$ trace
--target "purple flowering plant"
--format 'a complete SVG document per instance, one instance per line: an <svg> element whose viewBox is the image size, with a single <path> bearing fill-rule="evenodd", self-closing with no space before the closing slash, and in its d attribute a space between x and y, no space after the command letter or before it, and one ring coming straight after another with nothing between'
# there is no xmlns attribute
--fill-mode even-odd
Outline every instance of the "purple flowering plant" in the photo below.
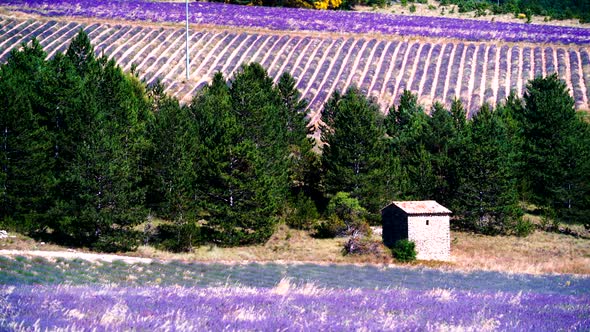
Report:
<svg viewBox="0 0 590 332"><path fill-rule="evenodd" d="M437 17L427 17L344 11L324 11L304 9L244 6L204 2L190 2L190 19L192 23L238 27L263 28L274 30L332 32L358 33L449 38L477 41L497 40L511 42L559 43L585 45L590 43L590 29L584 28L528 24L495 22ZM185 4L181 2L158 2L141 0L0 0L0 5L8 6L20 11L48 16L73 16L160 22L182 22L185 18Z"/></svg>

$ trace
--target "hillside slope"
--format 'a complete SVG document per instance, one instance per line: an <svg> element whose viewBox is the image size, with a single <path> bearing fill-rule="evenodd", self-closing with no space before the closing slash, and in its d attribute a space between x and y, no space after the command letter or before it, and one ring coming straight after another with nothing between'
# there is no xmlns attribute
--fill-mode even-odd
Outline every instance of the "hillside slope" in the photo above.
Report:
<svg viewBox="0 0 590 332"><path fill-rule="evenodd" d="M198 89L209 82L215 72L219 71L230 77L242 63L260 62L274 78L288 70L298 82L298 87L310 102L315 123L319 117L319 110L334 90L344 91L351 85L359 86L363 92L377 99L384 111L399 98L405 88L418 94L421 102L427 105L439 100L447 104L455 97L462 99L470 111L476 111L484 102L495 104L501 101L513 90L518 94L522 94L527 81L537 76L556 72L567 84L579 109L589 109L590 91L590 52L587 46L574 45L497 42L471 42L449 39L438 39L389 35L283 32L246 29L231 29L197 25L191 27L190 40L191 75L189 81L185 82L184 42L185 29L168 25L157 26L130 22L126 23L111 22L93 23L68 22L64 19L49 19L37 18L25 20L0 16L0 62L6 61L10 50L36 36L50 56L66 49L72 37L82 28L88 33L97 52L113 58L127 71L135 64L140 77L149 83L159 78L168 86L169 92L186 102L190 100Z"/></svg>

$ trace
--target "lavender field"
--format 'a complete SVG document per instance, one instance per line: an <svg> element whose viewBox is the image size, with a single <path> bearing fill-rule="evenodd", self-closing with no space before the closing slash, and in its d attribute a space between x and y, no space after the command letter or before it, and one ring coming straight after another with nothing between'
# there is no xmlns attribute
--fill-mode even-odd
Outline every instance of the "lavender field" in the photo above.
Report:
<svg viewBox="0 0 590 332"><path fill-rule="evenodd" d="M116 261L112 263L59 259L54 261L17 257L16 259L0 258L0 330L17 331L40 330L95 331L122 330L210 331L232 330L345 331L351 330L390 331L424 330L583 331L590 329L590 279L565 275L514 275L490 272L457 273L421 268L414 269L376 266L256 264L232 265L176 262L127 265Z"/></svg>
<svg viewBox="0 0 590 332"><path fill-rule="evenodd" d="M345 11L319 11L303 9L230 5L220 3L194 2L190 2L190 19L191 23L278 30L359 33L463 39L473 41L485 41L494 40L499 41L574 44L590 44L590 35L587 29L557 26L477 21L438 17L421 17ZM143 0L1 0L0 5L9 6L23 12L39 14L45 16L68 16L160 22L182 22L185 18L185 4L177 2L158 2Z"/></svg>
<svg viewBox="0 0 590 332"><path fill-rule="evenodd" d="M579 109L588 109L590 97L590 51L586 45L482 42L436 39L410 39L398 36L378 36L339 34L329 35L304 35L285 32L269 32L208 27L201 27L191 30L190 39L191 76L185 83L184 45L186 32L183 28L134 25L129 23L113 24L98 23L86 24L59 20L22 20L0 16L0 62L6 61L10 50L34 37L38 39L50 57L66 49L71 39L82 28L89 34L97 54L104 54L114 59L127 71L135 63L139 76L148 83L160 78L171 94L186 102L219 71L230 77L242 63L260 62L274 78L287 70L294 76L304 97L309 100L313 122L317 121L322 106L334 90L344 91L353 84L360 87L363 92L376 99L384 111L396 101L406 88L417 94L421 103L428 105L439 100L448 105L455 98L460 98L471 112L476 111L484 101L493 105L502 101L512 91L522 95L527 81L537 76L557 73L566 83Z"/></svg>
<svg viewBox="0 0 590 332"><path fill-rule="evenodd" d="M0 312L0 327L11 330L24 331L31 327L40 330L110 331L114 330L169 331L278 331L351 331L355 330L372 331L456 330L475 331L586 331L590 326L588 298L568 296L525 293L474 293L443 289L433 289L429 291L416 291L401 289L379 290L355 289L344 290L318 288L309 284L294 287L285 281L273 288L231 287L206 288L181 287L61 286L56 287L38 286L13 287L0 285L0 303L4 304Z"/></svg>

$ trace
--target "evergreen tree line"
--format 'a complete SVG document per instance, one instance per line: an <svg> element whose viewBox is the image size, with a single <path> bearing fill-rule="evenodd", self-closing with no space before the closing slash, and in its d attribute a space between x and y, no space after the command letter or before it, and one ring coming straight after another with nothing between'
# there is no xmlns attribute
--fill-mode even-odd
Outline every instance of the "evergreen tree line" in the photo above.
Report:
<svg viewBox="0 0 590 332"><path fill-rule="evenodd" d="M590 128L576 113L565 85L554 76L532 80L523 99L511 96L494 110L486 105L468 121L461 101L455 101L449 111L437 103L427 114L414 95L406 91L384 117L375 102L352 87L343 94L336 91L322 109L320 144L310 137L306 103L289 74L284 74L275 82L259 64L244 65L234 77L226 78L220 73L185 106L166 94L161 84L146 86L133 74L124 73L112 59L96 56L87 36L81 31L65 52L50 59L36 40L11 53L7 63L0 67L0 218L1 226L68 245L87 246L104 251L132 250L145 239L171 250L183 251L206 242L226 246L262 243L269 238L282 218L296 228L315 228L321 212L326 220L344 219L349 228L360 216L349 217L342 204L351 206L372 223L379 223L379 209L393 199L434 199L453 209L457 225L485 233L523 233L531 226L522 222L519 202L531 203L550 216L575 221L583 217L589 204ZM168 220L147 230L142 229L150 215Z"/></svg>
<svg viewBox="0 0 590 332"><path fill-rule="evenodd" d="M590 125L582 113L577 114L565 84L555 74L545 78L537 78L529 82L523 99L510 94L506 101L494 108L484 104L469 120L460 100L454 100L449 110L436 102L428 112L417 102L417 96L406 90L401 96L398 105L391 108L386 116L382 116L377 105L354 88L342 95L335 93L325 106L322 115L323 124L322 135L323 146L321 158L323 193L328 196L340 191L351 193L369 213L379 213L378 209L392 200L435 200L453 210L454 224L459 227L486 234L508 234L527 235L534 226L522 219L525 208L541 215L545 220L569 222L585 222L590 205Z"/></svg>
<svg viewBox="0 0 590 332"><path fill-rule="evenodd" d="M487 0L483 1L479 0L441 0L439 4L444 5L454 4L458 6L459 12L468 12L475 11L479 14L488 10L495 14L512 14L516 16L522 13L529 17L533 15L539 15L559 20L570 19L579 19L580 23L586 23L590 22L590 0Z"/></svg>

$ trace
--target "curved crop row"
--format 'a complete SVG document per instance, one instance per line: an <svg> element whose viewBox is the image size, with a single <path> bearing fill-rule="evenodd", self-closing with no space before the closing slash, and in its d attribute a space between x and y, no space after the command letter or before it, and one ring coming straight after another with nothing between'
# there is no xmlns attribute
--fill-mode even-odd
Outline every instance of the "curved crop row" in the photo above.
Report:
<svg viewBox="0 0 590 332"><path fill-rule="evenodd" d="M484 103L496 104L501 101L512 91L522 95L527 81L537 76L555 73L566 82L578 108L588 108L590 97L590 60L588 47L580 46L513 44L394 38L368 38L348 35L316 37L306 37L275 33L251 33L212 29L193 30L190 35L190 79L185 83L184 29L122 25L66 23L58 21L41 21L0 18L0 62L6 61L10 50L36 36L50 56L66 49L72 37L82 28L88 33L97 52L115 58L124 69L129 70L134 63L141 78L150 83L158 79L165 83L169 92L186 102L219 71L230 77L242 63L260 62L274 78L288 70L298 82L298 87L309 101L315 121L323 104L335 89L342 91L353 85L360 87L363 92L377 100L384 110L397 100L404 89L412 90L426 106L440 100L447 105L455 98L461 98L470 111L476 110Z"/></svg>

